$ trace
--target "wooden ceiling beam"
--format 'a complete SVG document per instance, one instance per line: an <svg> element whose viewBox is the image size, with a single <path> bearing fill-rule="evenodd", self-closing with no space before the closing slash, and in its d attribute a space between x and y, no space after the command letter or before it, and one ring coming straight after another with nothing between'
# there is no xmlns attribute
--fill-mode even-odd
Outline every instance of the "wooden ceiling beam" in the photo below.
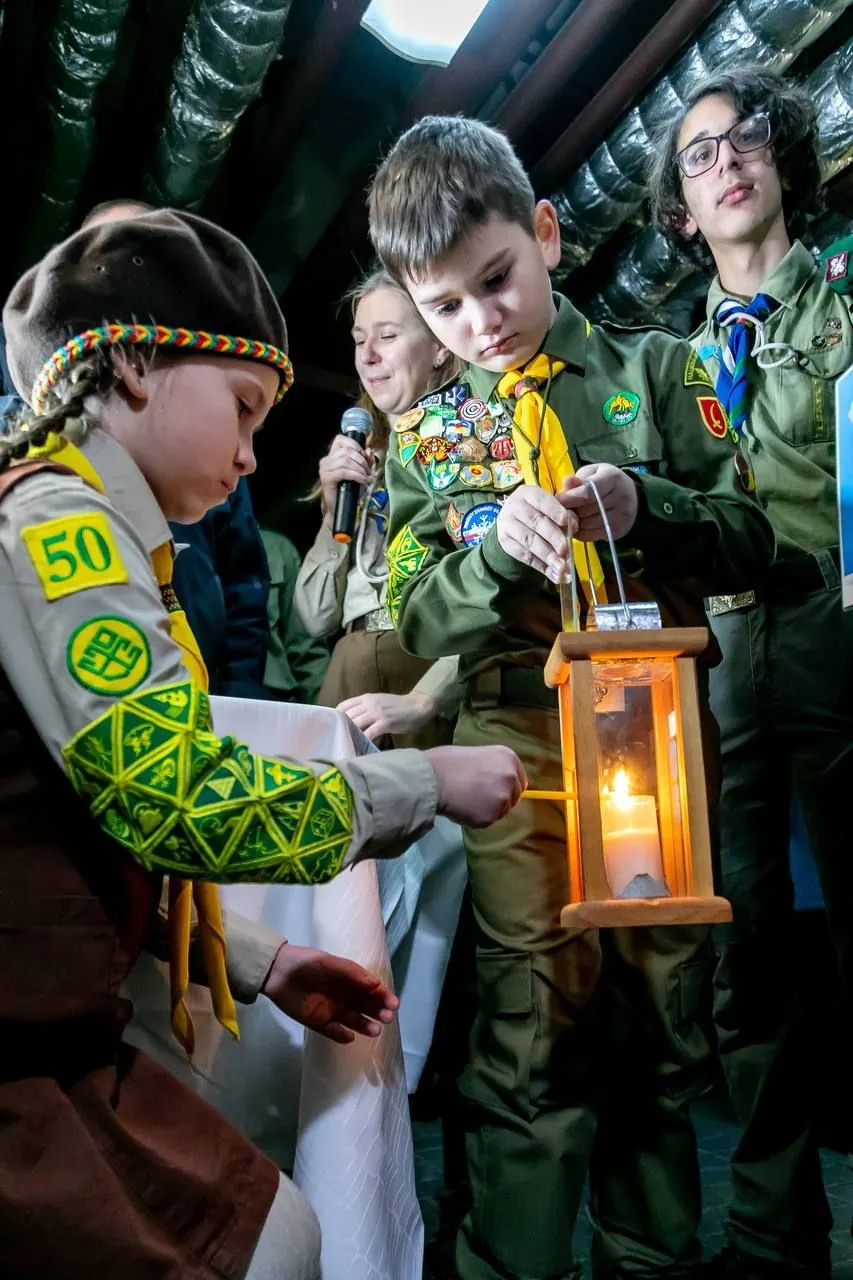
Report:
<svg viewBox="0 0 853 1280"><path fill-rule="evenodd" d="M527 46L538 29L554 10L554 0L491 0L446 68L433 68L425 75L415 99L397 123L397 133L424 115L453 113L474 114L510 68L519 51ZM373 165L363 171L351 195L301 266L284 295L285 310L293 308L291 299L296 295L328 298L340 293L355 273L355 262L369 262L365 192Z"/></svg>
<svg viewBox="0 0 853 1280"><path fill-rule="evenodd" d="M582 0L533 65L514 88L499 111L495 123L517 142L552 100L557 97L568 79L581 69L592 51L606 40L610 33L631 9L645 9L646 0Z"/></svg>
<svg viewBox="0 0 853 1280"><path fill-rule="evenodd" d="M721 0L679 0L663 16L578 116L571 123L533 170L532 177L537 193L546 194L560 187L604 138L608 130L672 60L681 48L721 4Z"/></svg>

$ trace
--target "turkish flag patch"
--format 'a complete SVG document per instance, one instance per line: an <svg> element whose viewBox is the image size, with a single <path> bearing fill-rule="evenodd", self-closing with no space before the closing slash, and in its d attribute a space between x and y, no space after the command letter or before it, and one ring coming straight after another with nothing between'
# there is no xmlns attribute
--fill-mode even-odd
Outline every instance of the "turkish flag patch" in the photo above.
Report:
<svg viewBox="0 0 853 1280"><path fill-rule="evenodd" d="M728 432L728 422L722 404L716 396L698 396L697 405L704 424L709 432L716 438L724 438Z"/></svg>

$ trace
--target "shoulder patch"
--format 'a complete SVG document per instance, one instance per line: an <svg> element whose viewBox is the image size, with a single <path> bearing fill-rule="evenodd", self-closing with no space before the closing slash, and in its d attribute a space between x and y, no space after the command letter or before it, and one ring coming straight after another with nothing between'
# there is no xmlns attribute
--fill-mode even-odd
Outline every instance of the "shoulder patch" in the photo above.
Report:
<svg viewBox="0 0 853 1280"><path fill-rule="evenodd" d="M689 356L685 370L683 384L686 387L699 385L713 387L713 382L704 365L699 352L693 351Z"/></svg>
<svg viewBox="0 0 853 1280"><path fill-rule="evenodd" d="M397 624L400 603L403 587L408 580L417 575L428 554L428 548L420 542L410 525L405 525L387 548L386 558L389 569L389 575L386 602L393 622Z"/></svg>
<svg viewBox="0 0 853 1280"><path fill-rule="evenodd" d="M101 511L86 514L62 517L24 528L21 535L29 553L47 599L54 600L89 588L128 583L129 577L115 542L108 519Z"/></svg>
<svg viewBox="0 0 853 1280"><path fill-rule="evenodd" d="M696 402L702 420L707 430L716 438L723 439L729 432L729 425L725 412L721 403L715 395L698 396Z"/></svg>
<svg viewBox="0 0 853 1280"><path fill-rule="evenodd" d="M72 632L66 647L66 659L68 670L78 684L100 695L111 697L122 697L135 691L150 673L151 657L147 637L137 623L121 616L100 616L84 622Z"/></svg>
<svg viewBox="0 0 853 1280"><path fill-rule="evenodd" d="M849 251L841 251L829 256L826 262L825 278L826 282L831 284L845 279L848 275L849 263Z"/></svg>

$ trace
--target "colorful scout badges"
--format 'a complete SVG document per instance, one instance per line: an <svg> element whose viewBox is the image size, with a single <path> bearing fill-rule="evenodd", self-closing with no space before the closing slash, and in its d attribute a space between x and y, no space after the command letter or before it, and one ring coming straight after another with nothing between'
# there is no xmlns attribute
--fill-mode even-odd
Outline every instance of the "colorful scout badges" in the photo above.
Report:
<svg viewBox="0 0 853 1280"><path fill-rule="evenodd" d="M471 394L464 384L455 385L426 397L400 418L394 426L402 465L407 467L414 458L425 467L428 485L437 493L458 484L474 492L487 489L504 493L516 487L523 479L522 470L515 457L510 416L500 404L489 404ZM484 501L460 511L450 500L444 525L454 542L467 546L477 545L497 518L501 502L484 497Z"/></svg>

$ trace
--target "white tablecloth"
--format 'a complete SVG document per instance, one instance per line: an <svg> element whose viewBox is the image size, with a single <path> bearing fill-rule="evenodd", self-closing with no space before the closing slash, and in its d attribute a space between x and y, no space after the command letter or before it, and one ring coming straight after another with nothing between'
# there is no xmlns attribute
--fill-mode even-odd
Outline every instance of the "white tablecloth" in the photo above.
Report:
<svg viewBox="0 0 853 1280"><path fill-rule="evenodd" d="M427 1052L465 880L459 829L442 819L431 834L394 862L380 863L381 899L376 864L364 861L324 887L234 886L221 890L224 905L276 929L296 944L317 946L355 960L389 980L389 940L395 953L401 1008L399 1019L376 1040L340 1047L300 1028L263 999L239 1010L241 1041L237 1045L213 1018L207 990L193 986L188 997L197 1032L193 1064L188 1064L169 1030L166 968L144 955L127 984L136 1012L127 1037L158 1059L227 1116L281 1166L290 1168L316 1210L323 1230L323 1280L421 1280L423 1228L415 1193L406 1075L413 1090ZM213 698L215 729L247 741L257 751L294 757L345 758L355 753L345 718L335 711L284 704ZM404 1073L401 1033L407 1054Z"/></svg>

